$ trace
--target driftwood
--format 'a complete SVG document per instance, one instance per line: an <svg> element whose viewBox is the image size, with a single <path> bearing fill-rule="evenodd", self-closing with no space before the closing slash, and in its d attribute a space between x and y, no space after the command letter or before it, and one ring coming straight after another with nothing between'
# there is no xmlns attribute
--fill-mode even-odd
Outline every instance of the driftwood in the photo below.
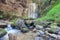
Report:
<svg viewBox="0 0 60 40"><path fill-rule="evenodd" d="M9 38L9 40L17 40L17 36L12 34L8 34Z"/></svg>

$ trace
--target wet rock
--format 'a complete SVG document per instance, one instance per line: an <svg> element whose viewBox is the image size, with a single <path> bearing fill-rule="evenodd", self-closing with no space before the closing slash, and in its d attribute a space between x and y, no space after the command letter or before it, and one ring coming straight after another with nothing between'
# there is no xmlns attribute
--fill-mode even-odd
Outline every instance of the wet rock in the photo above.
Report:
<svg viewBox="0 0 60 40"><path fill-rule="evenodd" d="M60 31L59 30L58 35L60 35Z"/></svg>
<svg viewBox="0 0 60 40"><path fill-rule="evenodd" d="M7 27L6 23L3 23L5 22L0 20L0 28L6 28Z"/></svg>
<svg viewBox="0 0 60 40"><path fill-rule="evenodd" d="M37 29L35 28L34 27L33 32L37 32Z"/></svg>
<svg viewBox="0 0 60 40"><path fill-rule="evenodd" d="M60 23L56 23L58 24L56 25L60 27Z"/></svg>
<svg viewBox="0 0 60 40"><path fill-rule="evenodd" d="M37 35L38 36L44 36L44 32L40 30L36 33Z"/></svg>
<svg viewBox="0 0 60 40"><path fill-rule="evenodd" d="M41 25L45 28L46 28L50 27L51 23L52 22L44 21L40 21L36 22L37 25Z"/></svg>
<svg viewBox="0 0 60 40"><path fill-rule="evenodd" d="M4 29L0 28L0 39L2 37L7 33Z"/></svg>
<svg viewBox="0 0 60 40"><path fill-rule="evenodd" d="M29 24L34 24L34 20L32 19L25 19L25 23L28 25Z"/></svg>
<svg viewBox="0 0 60 40"><path fill-rule="evenodd" d="M43 40L43 38L41 37L35 37L35 40Z"/></svg>
<svg viewBox="0 0 60 40"><path fill-rule="evenodd" d="M56 34L58 34L59 30L60 31L58 28L51 30Z"/></svg>
<svg viewBox="0 0 60 40"><path fill-rule="evenodd" d="M20 29L22 28L26 28L27 27L24 22L24 20L17 20L16 23Z"/></svg>
<svg viewBox="0 0 60 40"><path fill-rule="evenodd" d="M27 28L23 28L22 27L21 32L25 33L29 31Z"/></svg>
<svg viewBox="0 0 60 40"><path fill-rule="evenodd" d="M35 20L29 19L25 19L25 25L30 29L34 29L35 28L34 21Z"/></svg>
<svg viewBox="0 0 60 40"><path fill-rule="evenodd" d="M46 36L46 40L57 40L55 38L50 36Z"/></svg>
<svg viewBox="0 0 60 40"><path fill-rule="evenodd" d="M6 25L0 25L0 28L6 28L8 26Z"/></svg>
<svg viewBox="0 0 60 40"><path fill-rule="evenodd" d="M18 26L18 27L21 31L22 32L24 33L29 31L27 27L24 22L24 20L17 20L17 22L16 22Z"/></svg>
<svg viewBox="0 0 60 40"><path fill-rule="evenodd" d="M34 29L34 26L30 26L29 29Z"/></svg>
<svg viewBox="0 0 60 40"><path fill-rule="evenodd" d="M45 28L46 31L50 30L50 28Z"/></svg>
<svg viewBox="0 0 60 40"><path fill-rule="evenodd" d="M46 40L49 40L49 36L46 36Z"/></svg>
<svg viewBox="0 0 60 40"><path fill-rule="evenodd" d="M17 25L11 24L12 28L15 29L19 29L15 26Z"/></svg>
<svg viewBox="0 0 60 40"><path fill-rule="evenodd" d="M60 40L60 35L58 35L56 39L56 40Z"/></svg>
<svg viewBox="0 0 60 40"><path fill-rule="evenodd" d="M54 40L54 38L49 38L49 40Z"/></svg>
<svg viewBox="0 0 60 40"><path fill-rule="evenodd" d="M40 25L36 25L36 29L38 30L42 30L43 28L44 27Z"/></svg>

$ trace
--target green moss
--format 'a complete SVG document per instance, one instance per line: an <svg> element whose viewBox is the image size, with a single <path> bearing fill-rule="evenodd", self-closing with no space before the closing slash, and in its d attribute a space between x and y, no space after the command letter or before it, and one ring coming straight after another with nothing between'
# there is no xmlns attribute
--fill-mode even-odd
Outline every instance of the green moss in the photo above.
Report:
<svg viewBox="0 0 60 40"><path fill-rule="evenodd" d="M46 13L49 12L53 7L54 9L54 5L55 7L59 2L60 4L60 0L56 0L55 3L54 3L47 7L41 12L39 12L43 15L41 16L46 16Z"/></svg>
<svg viewBox="0 0 60 40"><path fill-rule="evenodd" d="M4 30L4 29L0 28L0 34L7 32Z"/></svg>
<svg viewBox="0 0 60 40"><path fill-rule="evenodd" d="M60 20L60 0L58 0L54 6L53 5L51 9L48 9L50 10L45 12L47 13L46 16L40 18L35 21L41 20L45 20L43 21L48 20L53 20L57 21Z"/></svg>
<svg viewBox="0 0 60 40"><path fill-rule="evenodd" d="M0 37L2 37L7 33L4 29L0 28Z"/></svg>
<svg viewBox="0 0 60 40"><path fill-rule="evenodd" d="M57 5L53 7L55 8L53 8L48 12L47 13L45 17L41 18L41 20L47 20L51 19L55 20L56 19L60 19L60 15L59 17L60 13L60 3Z"/></svg>

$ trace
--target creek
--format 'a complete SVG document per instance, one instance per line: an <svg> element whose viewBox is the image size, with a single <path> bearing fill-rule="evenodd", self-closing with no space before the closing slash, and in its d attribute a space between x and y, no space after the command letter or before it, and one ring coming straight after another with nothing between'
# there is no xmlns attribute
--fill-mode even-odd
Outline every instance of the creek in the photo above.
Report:
<svg viewBox="0 0 60 40"><path fill-rule="evenodd" d="M11 25L12 24L8 24L6 28L5 29L7 32L7 34L1 38L0 39L1 40L8 40L9 37L8 36L9 33L16 35L16 36L20 34L20 30L12 28Z"/></svg>

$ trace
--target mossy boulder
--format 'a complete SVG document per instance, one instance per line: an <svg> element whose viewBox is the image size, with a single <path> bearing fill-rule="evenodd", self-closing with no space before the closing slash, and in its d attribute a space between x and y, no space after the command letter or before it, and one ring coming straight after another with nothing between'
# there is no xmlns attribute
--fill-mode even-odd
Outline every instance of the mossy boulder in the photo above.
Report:
<svg viewBox="0 0 60 40"><path fill-rule="evenodd" d="M21 32L25 33L29 31L28 28L23 28L22 27Z"/></svg>
<svg viewBox="0 0 60 40"><path fill-rule="evenodd" d="M7 33L4 29L0 28L0 39L2 37Z"/></svg>
<svg viewBox="0 0 60 40"><path fill-rule="evenodd" d="M58 34L59 30L60 32L60 27L58 27L56 23L52 24L51 25L50 31L49 29L48 32L51 33Z"/></svg>

